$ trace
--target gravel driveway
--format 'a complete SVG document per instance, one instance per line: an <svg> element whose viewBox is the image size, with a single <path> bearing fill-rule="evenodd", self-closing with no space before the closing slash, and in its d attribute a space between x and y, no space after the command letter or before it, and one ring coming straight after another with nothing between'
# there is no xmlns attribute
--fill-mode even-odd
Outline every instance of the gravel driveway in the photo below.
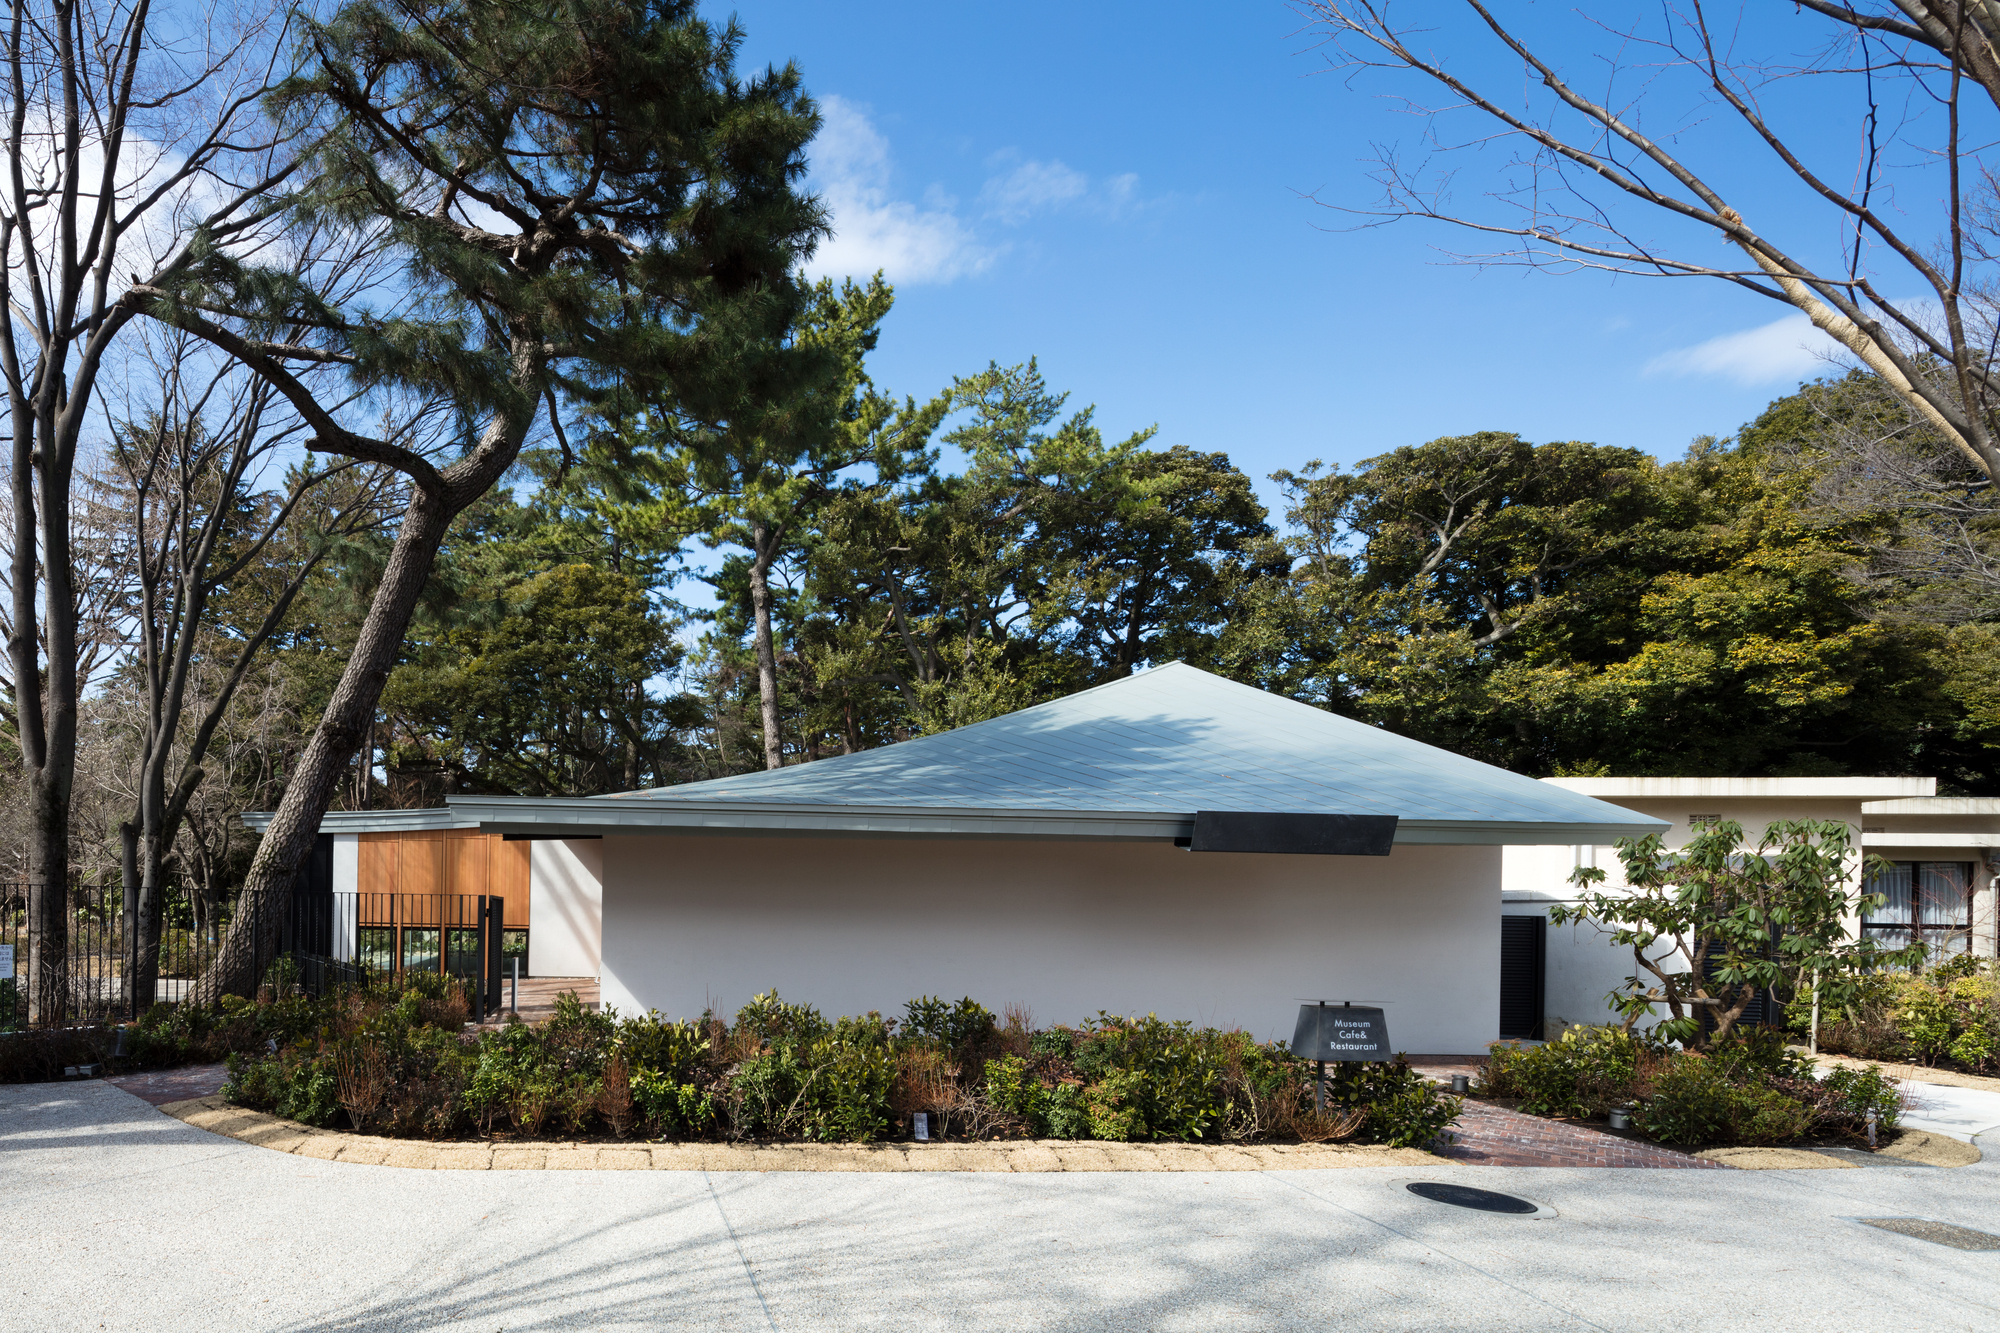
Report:
<svg viewBox="0 0 2000 1333"><path fill-rule="evenodd" d="M1436 1167L1230 1174L922 1175L623 1172L430 1172L316 1162L204 1134L103 1083L0 1087L0 1330L216 1330L505 1329L928 1330L1633 1329L2000 1330L2000 1251L1965 1251L1859 1224L1854 1217L1918 1217L2000 1232L2000 1166L1754 1172ZM1505 1189L1554 1211L1555 1217L1501 1217L1423 1200L1401 1187L1411 1177Z"/></svg>

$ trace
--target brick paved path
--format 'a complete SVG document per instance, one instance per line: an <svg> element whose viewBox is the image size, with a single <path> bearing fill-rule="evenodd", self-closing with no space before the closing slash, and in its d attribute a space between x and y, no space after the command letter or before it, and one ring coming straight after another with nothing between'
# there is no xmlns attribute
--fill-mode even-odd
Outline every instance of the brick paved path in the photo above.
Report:
<svg viewBox="0 0 2000 1333"><path fill-rule="evenodd" d="M1469 1163L1502 1166L1629 1167L1681 1169L1729 1169L1721 1163L1695 1157L1651 1144L1632 1141L1585 1127L1543 1119L1467 1099L1462 1116L1451 1132L1452 1144L1440 1150L1440 1156Z"/></svg>
<svg viewBox="0 0 2000 1333"><path fill-rule="evenodd" d="M157 1106L167 1103L211 1096L218 1092L226 1076L226 1067L220 1064L129 1074L107 1078L105 1082Z"/></svg>

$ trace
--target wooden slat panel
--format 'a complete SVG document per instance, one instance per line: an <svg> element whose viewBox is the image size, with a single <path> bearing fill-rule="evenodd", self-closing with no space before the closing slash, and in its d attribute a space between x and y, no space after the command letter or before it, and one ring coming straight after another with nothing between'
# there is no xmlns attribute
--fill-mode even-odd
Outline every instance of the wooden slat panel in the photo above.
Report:
<svg viewBox="0 0 2000 1333"><path fill-rule="evenodd" d="M488 894L490 844L499 839L475 832L454 832L442 842L444 881L443 892L465 895Z"/></svg>
<svg viewBox="0 0 2000 1333"><path fill-rule="evenodd" d="M443 841L432 830L402 835L399 858L401 878L400 889L404 894L434 895L444 891Z"/></svg>
<svg viewBox="0 0 2000 1333"><path fill-rule="evenodd" d="M504 920L507 928L527 928L530 924L530 841L507 842L497 835L488 835L491 839L491 877L487 892L500 894L505 899Z"/></svg>
<svg viewBox="0 0 2000 1333"><path fill-rule="evenodd" d="M358 891L365 895L397 892L399 873L399 844L396 834L360 834L357 883Z"/></svg>

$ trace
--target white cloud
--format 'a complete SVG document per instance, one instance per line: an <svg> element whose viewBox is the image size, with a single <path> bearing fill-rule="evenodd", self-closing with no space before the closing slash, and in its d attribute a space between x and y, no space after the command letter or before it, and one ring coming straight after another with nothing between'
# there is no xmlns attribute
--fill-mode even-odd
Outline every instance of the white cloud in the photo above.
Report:
<svg viewBox="0 0 2000 1333"><path fill-rule="evenodd" d="M1014 162L1010 169L987 179L978 200L986 215L1014 227L1039 214L1075 206L1104 216L1118 217L1137 200L1138 175L1129 172L1094 183L1091 178L1059 161L1019 160L1012 150L997 154L988 162L992 167Z"/></svg>
<svg viewBox="0 0 2000 1333"><path fill-rule="evenodd" d="M1089 191L1089 178L1059 162L1025 161L1004 175L989 179L980 193L980 201L989 215L1017 226L1035 214L1079 199Z"/></svg>
<svg viewBox="0 0 2000 1333"><path fill-rule="evenodd" d="M1829 368L1829 359L1844 352L1831 338L1812 326L1805 314L1792 314L1756 328L1723 335L1651 358L1644 368L1646 375L1719 376L1747 386L1801 378Z"/></svg>
<svg viewBox="0 0 2000 1333"><path fill-rule="evenodd" d="M859 106L833 95L820 100L825 123L813 146L813 183L832 214L833 237L821 245L806 267L809 277L865 277L880 268L891 281L907 283L945 282L986 269L997 253L981 244L970 228L954 213L955 202L933 190L922 207L889 197L891 162L888 144Z"/></svg>

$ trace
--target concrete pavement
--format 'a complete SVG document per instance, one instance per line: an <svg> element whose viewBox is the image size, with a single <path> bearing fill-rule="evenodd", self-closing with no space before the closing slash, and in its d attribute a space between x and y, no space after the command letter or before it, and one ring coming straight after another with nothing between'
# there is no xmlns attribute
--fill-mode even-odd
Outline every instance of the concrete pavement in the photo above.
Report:
<svg viewBox="0 0 2000 1333"><path fill-rule="evenodd" d="M1911 1081L1901 1084L1906 1100L1906 1109L1899 1123L1910 1128L1930 1130L1972 1143L1991 1155L2000 1156L2000 1092L1921 1082Z"/></svg>
<svg viewBox="0 0 2000 1333"><path fill-rule="evenodd" d="M1913 1216L2000 1232L2000 1166L1760 1172L1486 1168L1451 1164L1312 1172L1058 1175L416 1171L317 1161L204 1134L101 1082L0 1088L0 1330L318 1330L539 1329L898 1330L1660 1329L2000 1330L2000 1252L1967 1252L1858 1224L1856 1217ZM1401 1186L1413 1177L1508 1190L1554 1211L1546 1220L1479 1214L1417 1198Z"/></svg>

